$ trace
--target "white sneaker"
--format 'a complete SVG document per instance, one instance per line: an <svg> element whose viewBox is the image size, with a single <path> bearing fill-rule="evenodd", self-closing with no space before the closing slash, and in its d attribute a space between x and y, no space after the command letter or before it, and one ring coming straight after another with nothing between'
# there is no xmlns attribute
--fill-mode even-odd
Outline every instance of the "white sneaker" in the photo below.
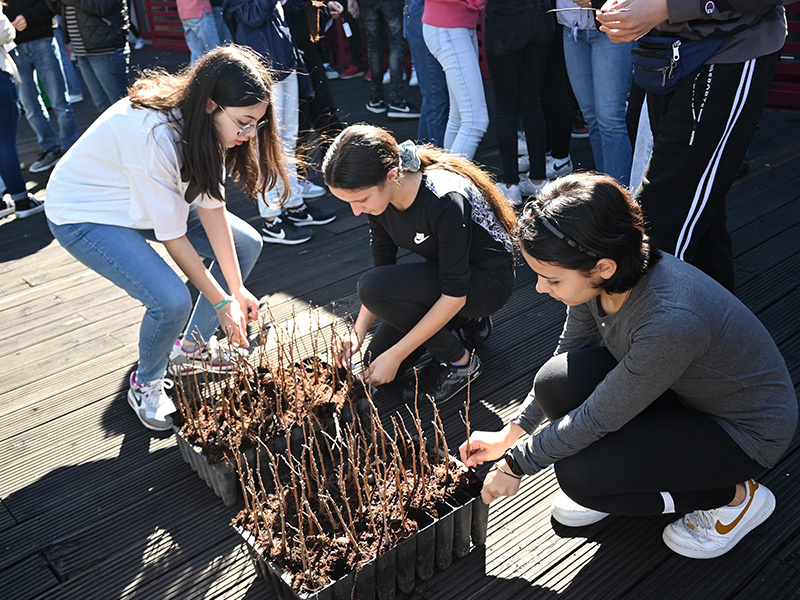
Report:
<svg viewBox="0 0 800 600"><path fill-rule="evenodd" d="M298 180L302 190L302 197L305 199L311 199L318 198L323 196L328 192L325 188L317 185L310 181L306 180Z"/></svg>
<svg viewBox="0 0 800 600"><path fill-rule="evenodd" d="M574 168L569 154L564 158L557 159L548 154L546 157L546 175L548 179L554 179L558 177L566 175L573 172Z"/></svg>
<svg viewBox="0 0 800 600"><path fill-rule="evenodd" d="M159 379L148 382L140 383L136 381L137 371L133 371L130 380L130 388L127 395L129 404L143 425L151 430L162 431L170 429L172 423L168 416L177 410L173 402L167 395L165 389L173 388L174 382L169 379Z"/></svg>
<svg viewBox="0 0 800 600"><path fill-rule="evenodd" d="M528 175L520 175L520 184L519 184L521 195L526 198L527 197L536 196L539 192L550 180L546 179L540 184L532 183Z"/></svg>
<svg viewBox="0 0 800 600"><path fill-rule="evenodd" d="M775 509L775 499L770 490L754 481L746 481L747 497L739 506L724 506L716 509L695 511L685 516L680 520L669 525L664 529L662 537L666 545L676 553L690 558L705 559L721 556L733 548L744 536L766 520Z"/></svg>
<svg viewBox="0 0 800 600"><path fill-rule="evenodd" d="M565 494L561 493L554 501L551 507L551 516L560 524L570 527L581 527L590 525L598 522L608 516L608 513L597 511L581 506L575 502Z"/></svg>
<svg viewBox="0 0 800 600"><path fill-rule="evenodd" d="M200 372L213 372L217 373L230 371L234 368L236 359L233 355L236 351L232 345L229 349L223 348L216 336L212 336L206 344L197 346L193 351L187 351L183 349L180 338L175 342L169 356L169 372L174 376L189 375Z"/></svg>
<svg viewBox="0 0 800 600"><path fill-rule="evenodd" d="M520 191L520 186L517 184L507 184L500 182L496 183L496 187L501 194L514 206L520 206L522 203L522 197Z"/></svg>

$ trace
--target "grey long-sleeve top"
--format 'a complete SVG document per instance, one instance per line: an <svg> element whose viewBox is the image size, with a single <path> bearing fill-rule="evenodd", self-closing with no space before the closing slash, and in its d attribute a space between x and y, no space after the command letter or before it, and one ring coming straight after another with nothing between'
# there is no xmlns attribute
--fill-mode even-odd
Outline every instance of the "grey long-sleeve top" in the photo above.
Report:
<svg viewBox="0 0 800 600"><path fill-rule="evenodd" d="M797 399L785 362L769 333L753 313L722 286L692 266L666 253L636 285L622 308L613 315L604 315L598 300L567 309L567 319L555 353L604 344L619 362L583 404L511 450L524 473L533 474L554 462L579 452L600 438L621 428L669 388L676 392L682 405L710 414L753 460L766 467L774 466L794 436L798 412ZM530 434L545 420L532 390L513 421Z"/></svg>

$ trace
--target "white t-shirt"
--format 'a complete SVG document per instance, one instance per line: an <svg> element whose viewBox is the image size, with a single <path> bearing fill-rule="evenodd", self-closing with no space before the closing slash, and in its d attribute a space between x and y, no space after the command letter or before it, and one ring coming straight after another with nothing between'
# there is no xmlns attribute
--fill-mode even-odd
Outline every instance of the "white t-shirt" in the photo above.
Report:
<svg viewBox="0 0 800 600"><path fill-rule="evenodd" d="M105 111L67 152L54 169L49 180L45 205L47 217L56 225L87 222L154 231L156 239L163 241L179 238L186 233L190 205L183 197L189 183L181 180L179 151L180 135L161 112L150 109L133 109L128 98L124 98ZM205 194L196 199L196 205L205 208L222 208L226 204Z"/></svg>

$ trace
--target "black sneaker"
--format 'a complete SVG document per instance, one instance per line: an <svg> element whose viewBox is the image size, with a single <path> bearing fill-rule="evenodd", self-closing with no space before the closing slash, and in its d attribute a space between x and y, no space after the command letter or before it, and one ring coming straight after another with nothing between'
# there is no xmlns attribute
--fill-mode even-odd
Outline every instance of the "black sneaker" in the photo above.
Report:
<svg viewBox="0 0 800 600"><path fill-rule="evenodd" d="M63 153L59 151L53 151L49 150L41 153L37 160L30 165L29 170L32 173L36 173L45 171L53 167L60 159L63 155Z"/></svg>
<svg viewBox="0 0 800 600"><path fill-rule="evenodd" d="M267 220L261 230L262 234L262 238L265 242L289 245L297 245L309 241L313 236L313 232L308 230L303 230L297 227L289 221L283 221L281 217L277 217L271 222Z"/></svg>
<svg viewBox="0 0 800 600"><path fill-rule="evenodd" d="M371 112L378 114L381 114L387 112L387 106L385 102L381 99L371 99L366 105L366 109Z"/></svg>
<svg viewBox="0 0 800 600"><path fill-rule="evenodd" d="M295 209L287 209L286 215L291 223L298 227L302 227L314 225L323 225L332 222L337 217L333 211L323 209L303 203L301 206Z"/></svg>
<svg viewBox="0 0 800 600"><path fill-rule="evenodd" d="M461 337L467 349L472 350L476 348L486 341L492 332L493 326L491 316L487 316L479 318L467 320L460 328Z"/></svg>
<svg viewBox="0 0 800 600"><path fill-rule="evenodd" d="M408 104L406 100L402 100L398 103L391 103L389 104L387 116L391 118L406 119L418 119L420 116L420 111L412 105Z"/></svg>
<svg viewBox="0 0 800 600"><path fill-rule="evenodd" d="M36 198L30 193L27 198L14 201L17 218L25 218L41 212L44 210L44 202Z"/></svg>
<svg viewBox="0 0 800 600"><path fill-rule="evenodd" d="M420 399L426 399L429 395L437 404L446 401L468 386L470 379L474 380L480 375L482 364L477 354L473 354L469 365L461 366L453 366L446 363L432 364L430 369L422 371L419 376L419 387L418 394ZM417 393L417 382L413 381L402 393L403 402L413 402Z"/></svg>

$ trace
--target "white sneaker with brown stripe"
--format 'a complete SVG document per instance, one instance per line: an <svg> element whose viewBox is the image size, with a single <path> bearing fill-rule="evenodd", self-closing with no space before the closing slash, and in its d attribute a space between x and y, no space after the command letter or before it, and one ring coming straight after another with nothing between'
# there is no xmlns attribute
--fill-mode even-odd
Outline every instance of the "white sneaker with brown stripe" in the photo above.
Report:
<svg viewBox="0 0 800 600"><path fill-rule="evenodd" d="M775 498L770 490L754 481L745 482L747 494L743 502L736 506L725 506L710 510L698 510L686 515L680 520L665 527L662 538L670 549L679 554L690 558L705 559L721 556L733 548L744 536L766 520L775 509Z"/></svg>

